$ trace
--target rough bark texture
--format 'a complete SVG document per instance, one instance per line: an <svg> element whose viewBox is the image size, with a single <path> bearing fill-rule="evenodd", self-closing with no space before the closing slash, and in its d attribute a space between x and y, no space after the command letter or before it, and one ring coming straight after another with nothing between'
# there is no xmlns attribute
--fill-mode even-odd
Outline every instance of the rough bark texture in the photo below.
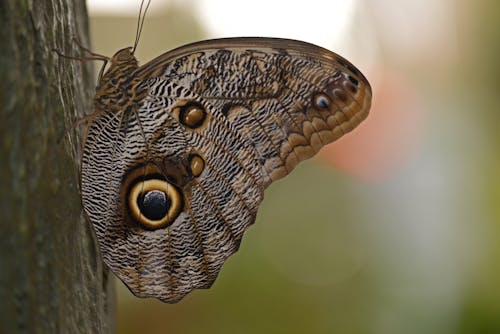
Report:
<svg viewBox="0 0 500 334"><path fill-rule="evenodd" d="M0 0L0 209L2 214L0 224L0 333L104 333L113 331L113 299L110 279L100 260L94 236L82 213L79 191L79 162L81 142L76 131L64 134L79 117L91 110L92 93L94 85L90 65L60 58L51 49L56 48L67 54L79 54L72 37L78 37L84 44L88 44L88 25L84 0Z"/></svg>

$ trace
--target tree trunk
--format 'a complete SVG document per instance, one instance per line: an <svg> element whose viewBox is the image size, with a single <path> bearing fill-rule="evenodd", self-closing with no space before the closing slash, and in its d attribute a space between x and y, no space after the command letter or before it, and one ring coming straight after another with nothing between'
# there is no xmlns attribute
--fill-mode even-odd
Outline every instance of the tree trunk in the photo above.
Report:
<svg viewBox="0 0 500 334"><path fill-rule="evenodd" d="M79 191L79 164L81 141L76 131L67 131L83 114L91 112L94 82L90 64L60 58L52 49L57 49L66 54L78 55L79 51L71 38L77 38L88 45L88 22L84 0L0 0L0 208L1 212L0 257L0 333L100 333L113 332L114 300L111 278L101 262L94 235L82 212Z"/></svg>

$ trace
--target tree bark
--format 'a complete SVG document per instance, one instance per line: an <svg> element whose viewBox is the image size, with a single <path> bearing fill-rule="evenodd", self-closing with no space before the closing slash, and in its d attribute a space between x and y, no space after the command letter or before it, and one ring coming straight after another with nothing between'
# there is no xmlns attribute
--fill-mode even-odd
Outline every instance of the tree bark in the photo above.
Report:
<svg viewBox="0 0 500 334"><path fill-rule="evenodd" d="M1 213L0 256L0 333L105 333L114 331L114 299L111 279L101 261L94 235L82 212L79 191L79 162L81 147L80 137L76 131L67 131L82 115L91 112L94 83L91 64L68 60L57 56L53 49L57 49L66 54L78 55L79 51L71 38L77 38L88 46L88 21L84 0L0 0L0 209Z"/></svg>

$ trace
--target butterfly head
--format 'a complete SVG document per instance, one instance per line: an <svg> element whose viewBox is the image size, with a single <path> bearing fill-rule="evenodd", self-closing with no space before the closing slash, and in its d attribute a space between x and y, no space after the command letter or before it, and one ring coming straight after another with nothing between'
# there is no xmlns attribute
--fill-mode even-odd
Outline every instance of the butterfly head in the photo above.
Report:
<svg viewBox="0 0 500 334"><path fill-rule="evenodd" d="M138 66L138 62L133 53L133 48L131 47L126 47L116 52L111 59L111 66L115 65L116 66L124 66L131 65L136 67Z"/></svg>

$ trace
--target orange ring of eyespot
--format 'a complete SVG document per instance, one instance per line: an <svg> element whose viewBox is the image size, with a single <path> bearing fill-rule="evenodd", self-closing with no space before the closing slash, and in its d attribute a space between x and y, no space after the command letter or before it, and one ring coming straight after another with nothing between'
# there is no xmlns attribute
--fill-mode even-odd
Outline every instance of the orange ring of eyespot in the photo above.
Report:
<svg viewBox="0 0 500 334"><path fill-rule="evenodd" d="M128 203L132 216L141 224L150 229L157 229L162 227L173 221L180 213L182 205L181 195L175 186L164 180L155 179L151 179L135 183L131 190L128 197ZM159 190L165 193L171 204L166 215L161 220L152 220L146 217L142 214L139 206L137 200L141 194L153 190Z"/></svg>

